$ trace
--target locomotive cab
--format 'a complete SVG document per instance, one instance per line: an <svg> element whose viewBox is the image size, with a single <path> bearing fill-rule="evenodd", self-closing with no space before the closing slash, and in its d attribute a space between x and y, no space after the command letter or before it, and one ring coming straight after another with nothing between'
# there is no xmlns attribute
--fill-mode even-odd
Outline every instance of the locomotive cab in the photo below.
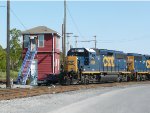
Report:
<svg viewBox="0 0 150 113"><path fill-rule="evenodd" d="M80 69L81 68L83 68L83 66L89 65L89 54L90 54L88 50L84 48L73 48L69 50L67 56L67 67L66 65L67 69L67 72L73 71L77 73Z"/></svg>

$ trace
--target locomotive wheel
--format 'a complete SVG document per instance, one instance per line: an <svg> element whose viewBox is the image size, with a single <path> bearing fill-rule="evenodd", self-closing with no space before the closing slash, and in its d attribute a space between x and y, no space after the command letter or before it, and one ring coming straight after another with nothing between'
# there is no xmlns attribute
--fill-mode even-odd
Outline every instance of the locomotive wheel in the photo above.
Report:
<svg viewBox="0 0 150 113"><path fill-rule="evenodd" d="M71 85L71 79L67 79L66 81L66 85Z"/></svg>
<svg viewBox="0 0 150 113"><path fill-rule="evenodd" d="M117 80L118 82L122 82L122 75L118 75L118 79Z"/></svg>
<svg viewBox="0 0 150 113"><path fill-rule="evenodd" d="M143 75L142 78L143 81L147 80L146 79L146 75Z"/></svg>
<svg viewBox="0 0 150 113"><path fill-rule="evenodd" d="M89 84L89 79L88 75L85 75L84 85L85 83L86 85Z"/></svg>
<svg viewBox="0 0 150 113"><path fill-rule="evenodd" d="M79 80L77 79L72 79L71 84L79 84Z"/></svg>
<svg viewBox="0 0 150 113"><path fill-rule="evenodd" d="M88 85L86 84L90 84L89 83L88 75L82 75L81 78L81 84Z"/></svg>
<svg viewBox="0 0 150 113"><path fill-rule="evenodd" d="M141 79L140 75L137 75L137 81L141 81Z"/></svg>
<svg viewBox="0 0 150 113"><path fill-rule="evenodd" d="M130 81L130 77L127 75L125 75L125 82L126 82Z"/></svg>
<svg viewBox="0 0 150 113"><path fill-rule="evenodd" d="M129 75L125 75L127 76L127 82L131 81L130 80L130 76Z"/></svg>

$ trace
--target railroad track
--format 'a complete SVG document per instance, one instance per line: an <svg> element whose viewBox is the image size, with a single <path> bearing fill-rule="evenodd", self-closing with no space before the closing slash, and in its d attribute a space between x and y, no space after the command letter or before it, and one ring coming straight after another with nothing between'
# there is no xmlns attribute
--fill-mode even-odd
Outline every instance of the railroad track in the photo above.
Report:
<svg viewBox="0 0 150 113"><path fill-rule="evenodd" d="M65 92L78 90L85 89L93 88L104 87L122 86L128 85L139 84L150 84L150 81L144 81L142 82L128 82L116 83L112 83L98 84L82 85L78 85L62 86L57 85L55 86L45 86L30 88L24 88L8 89L0 89L0 100L8 100L18 98L22 98L36 96L44 94L49 94L60 93Z"/></svg>

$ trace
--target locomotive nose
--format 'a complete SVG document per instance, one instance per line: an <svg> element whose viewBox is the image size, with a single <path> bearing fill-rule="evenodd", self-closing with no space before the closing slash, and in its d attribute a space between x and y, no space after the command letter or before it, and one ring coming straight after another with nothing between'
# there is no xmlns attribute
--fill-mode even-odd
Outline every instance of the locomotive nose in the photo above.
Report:
<svg viewBox="0 0 150 113"><path fill-rule="evenodd" d="M72 71L77 72L78 69L77 64L77 57L75 56L68 56L67 59L67 70L68 72Z"/></svg>

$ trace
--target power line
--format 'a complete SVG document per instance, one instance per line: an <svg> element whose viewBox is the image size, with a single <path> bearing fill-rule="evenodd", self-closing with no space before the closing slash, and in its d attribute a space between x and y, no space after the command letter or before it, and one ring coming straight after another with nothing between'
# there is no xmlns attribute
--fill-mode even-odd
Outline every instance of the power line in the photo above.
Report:
<svg viewBox="0 0 150 113"><path fill-rule="evenodd" d="M27 29L26 27L23 23L15 13L13 10L13 9L10 8L10 10L12 13L16 18L19 22L24 28L26 31Z"/></svg>
<svg viewBox="0 0 150 113"><path fill-rule="evenodd" d="M75 21L72 15L71 14L70 10L69 9L68 5L67 4L67 9L70 16L72 20L73 24L74 24L76 29L82 38L83 38L83 36L78 27L78 26Z"/></svg>
<svg viewBox="0 0 150 113"><path fill-rule="evenodd" d="M143 38L133 38L135 39L130 39L116 40L98 40L97 43L121 43L134 42L141 40L143 40Z"/></svg>
<svg viewBox="0 0 150 113"><path fill-rule="evenodd" d="M1 7L7 7L5 6L0 6Z"/></svg>
<svg viewBox="0 0 150 113"><path fill-rule="evenodd" d="M14 9L10 8L11 13L15 16L18 21L23 27L26 31L27 29L27 28L19 18L13 10ZM0 7L4 7L5 9L6 6L1 5Z"/></svg>

